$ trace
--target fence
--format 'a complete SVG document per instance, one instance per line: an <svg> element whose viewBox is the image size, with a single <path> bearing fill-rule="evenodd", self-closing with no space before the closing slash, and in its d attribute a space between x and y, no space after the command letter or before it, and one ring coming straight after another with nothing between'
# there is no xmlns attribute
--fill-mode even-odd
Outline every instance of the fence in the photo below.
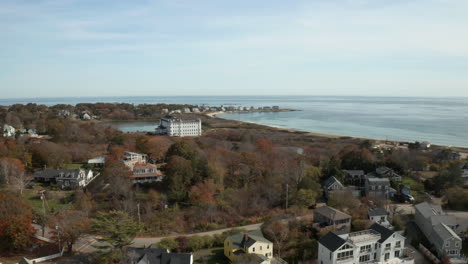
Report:
<svg viewBox="0 0 468 264"><path fill-rule="evenodd" d="M62 250L62 251L56 254L51 255L38 258L30 260L29 260L25 258L20 262L18 263L32 263L38 263L53 259L57 258L62 256L64 251L64 247Z"/></svg>
<svg viewBox="0 0 468 264"><path fill-rule="evenodd" d="M433 263L435 264L439 264L442 262L434 255L425 247L421 244L419 244L419 249L424 255L426 257Z"/></svg>

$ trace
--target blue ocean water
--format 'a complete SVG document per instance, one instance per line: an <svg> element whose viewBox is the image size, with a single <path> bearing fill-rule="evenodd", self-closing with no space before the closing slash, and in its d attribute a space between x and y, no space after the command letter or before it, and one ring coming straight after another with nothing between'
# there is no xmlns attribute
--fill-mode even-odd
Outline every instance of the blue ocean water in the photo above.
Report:
<svg viewBox="0 0 468 264"><path fill-rule="evenodd" d="M94 97L48 98L0 99L0 105L9 105L17 103L33 103L50 105L59 104L69 104L103 102L120 102L138 104L167 103L217 106L222 105L249 106L270 106L277 105L283 108L290 108L300 110L292 112L251 113L232 113L219 115L220 117L257 123L271 126L336 135L407 141L428 141L434 144L459 146L468 147L468 98L427 98L405 97L358 97L336 96L163 96L149 97Z"/></svg>

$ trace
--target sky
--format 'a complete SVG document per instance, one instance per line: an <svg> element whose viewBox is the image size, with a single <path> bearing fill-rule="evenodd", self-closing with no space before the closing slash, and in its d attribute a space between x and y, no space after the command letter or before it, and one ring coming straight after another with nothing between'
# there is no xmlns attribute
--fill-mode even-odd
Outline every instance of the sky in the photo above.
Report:
<svg viewBox="0 0 468 264"><path fill-rule="evenodd" d="M468 0L238 0L234 1L210 0L134 0L130 1L110 0L0 0L0 98L91 96L224 95L331 95L468 97Z"/></svg>

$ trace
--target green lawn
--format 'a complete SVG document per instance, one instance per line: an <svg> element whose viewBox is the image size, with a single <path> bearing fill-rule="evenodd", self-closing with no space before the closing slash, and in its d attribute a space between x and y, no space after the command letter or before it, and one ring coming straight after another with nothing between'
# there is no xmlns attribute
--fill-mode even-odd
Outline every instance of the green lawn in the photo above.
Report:
<svg viewBox="0 0 468 264"><path fill-rule="evenodd" d="M37 183L31 183L35 187L32 189L25 189L23 192L23 198L31 205L34 210L43 210L43 203L40 198L39 191L42 190L46 190L47 194L46 197L47 197L45 205L47 212L56 212L60 210L66 206L72 206L70 202L74 191L54 191L47 187L44 187Z"/></svg>
<svg viewBox="0 0 468 264"><path fill-rule="evenodd" d="M411 191L418 192L423 192L424 190L424 185L409 177L402 177L402 184L404 185L408 185L411 187Z"/></svg>
<svg viewBox="0 0 468 264"><path fill-rule="evenodd" d="M230 263L230 262L224 255L224 251L222 247L216 247L218 248L204 249L194 252L194 263L197 264L206 264L204 263L211 264L219 264Z"/></svg>

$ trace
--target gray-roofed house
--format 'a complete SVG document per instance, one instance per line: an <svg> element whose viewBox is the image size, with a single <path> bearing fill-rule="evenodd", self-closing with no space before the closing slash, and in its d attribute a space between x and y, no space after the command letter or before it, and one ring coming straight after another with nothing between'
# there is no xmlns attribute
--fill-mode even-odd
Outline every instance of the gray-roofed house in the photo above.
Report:
<svg viewBox="0 0 468 264"><path fill-rule="evenodd" d="M415 219L416 223L420 229L433 246L433 249L437 252L439 257L443 257L456 258L460 257L462 246L461 238L457 234L457 225L455 216L446 214L439 205L432 204L425 202L415 205Z"/></svg>
<svg viewBox="0 0 468 264"><path fill-rule="evenodd" d="M370 220L381 225L386 227L390 229L394 229L393 228L389 222L388 219L388 212L383 208L370 208L368 212L369 217L369 221Z"/></svg>
<svg viewBox="0 0 468 264"><path fill-rule="evenodd" d="M49 183L57 186L63 189L74 189L84 187L88 185L93 179L100 174L94 174L92 170L78 169L42 169L35 171L34 176L34 180L40 182Z"/></svg>
<svg viewBox="0 0 468 264"><path fill-rule="evenodd" d="M125 259L124 263L127 264L193 264L193 253L170 253L167 249L163 249L152 246L148 248L140 248L128 247L126 250Z"/></svg>
<svg viewBox="0 0 468 264"><path fill-rule="evenodd" d="M409 256L412 252L408 249L404 247L405 237L385 227L375 223L367 230L360 231L347 234L338 235L330 232L319 240L318 255L318 263L323 264L350 263L365 263L394 264L414 264L414 259Z"/></svg>
<svg viewBox="0 0 468 264"><path fill-rule="evenodd" d="M345 175L345 183L346 183L358 186L364 186L365 178L366 180L365 173L363 170L346 170L344 171Z"/></svg>
<svg viewBox="0 0 468 264"><path fill-rule="evenodd" d="M343 190L344 188L343 184L337 179L336 178L332 176L333 177L330 177L324 181L323 186L326 198L327 197L329 197L332 192L339 190Z"/></svg>
<svg viewBox="0 0 468 264"><path fill-rule="evenodd" d="M328 206L322 206L315 209L314 213L314 217L313 221L323 227L329 228L333 228L335 232L341 234L350 232L351 222L351 216L336 209Z"/></svg>
<svg viewBox="0 0 468 264"><path fill-rule="evenodd" d="M391 179L395 181L401 181L402 179L403 178L392 169L385 166L380 166L382 167L378 167L375 171L368 174L368 177L372 177L387 178Z"/></svg>
<svg viewBox="0 0 468 264"><path fill-rule="evenodd" d="M265 238L260 230L255 230L244 233L238 233L230 236L225 239L224 244L224 255L233 262L235 260L236 256L246 254L256 254L258 257L258 264L266 264L270 263L273 258L273 243Z"/></svg>
<svg viewBox="0 0 468 264"><path fill-rule="evenodd" d="M370 177L366 179L365 188L365 192L366 196L379 197L383 198L385 197L389 197L390 182L388 178L387 178Z"/></svg>

